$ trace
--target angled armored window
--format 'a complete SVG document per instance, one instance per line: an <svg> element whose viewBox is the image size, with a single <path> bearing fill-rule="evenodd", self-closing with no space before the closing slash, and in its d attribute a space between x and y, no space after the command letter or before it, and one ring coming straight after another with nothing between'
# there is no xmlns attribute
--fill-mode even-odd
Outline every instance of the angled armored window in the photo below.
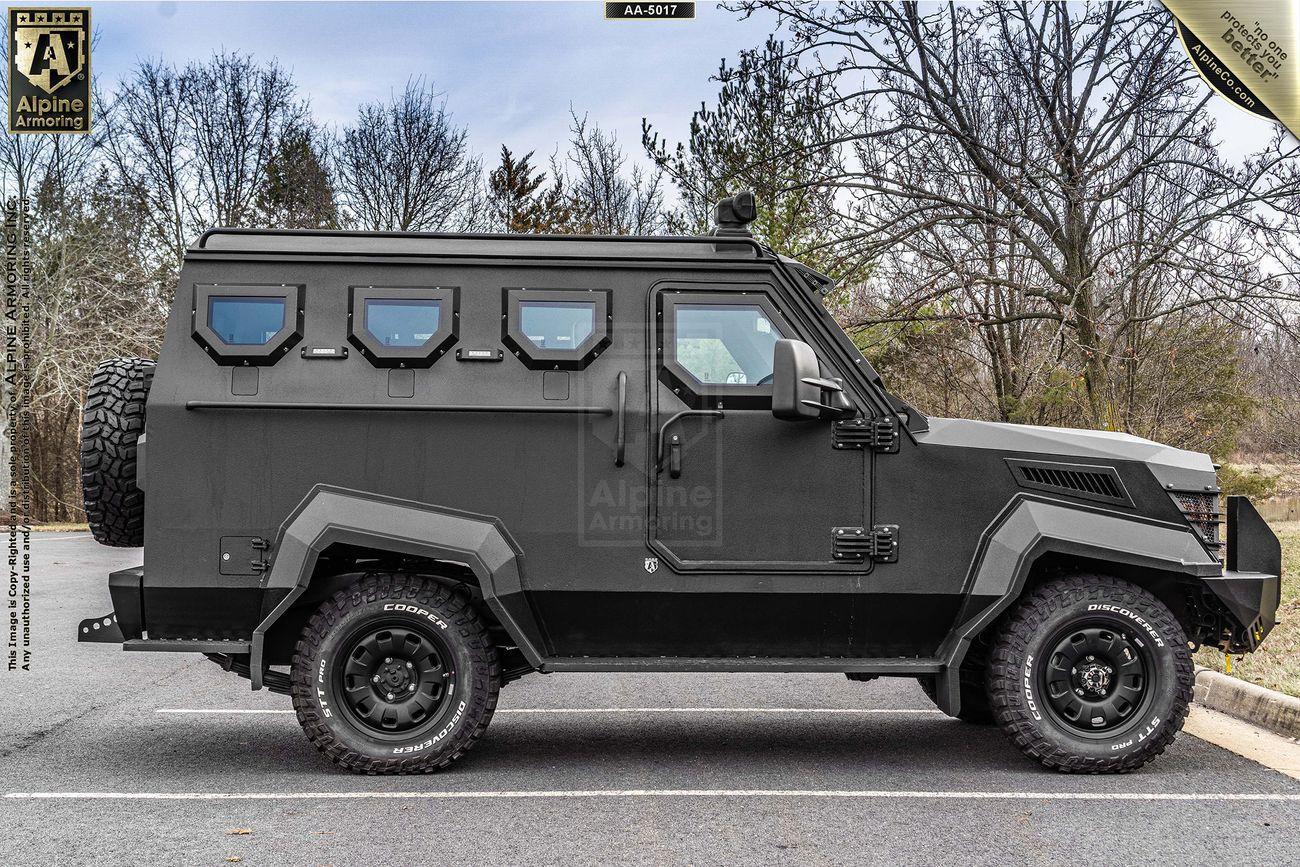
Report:
<svg viewBox="0 0 1300 867"><path fill-rule="evenodd" d="M195 284L192 311L192 336L219 365L268 365L274 363L302 338L305 287L301 285L239 285Z"/></svg>
<svg viewBox="0 0 1300 867"><path fill-rule="evenodd" d="M349 298L349 339L375 367L398 368L426 368L435 363L458 339L458 289L454 287L382 287L352 286Z"/></svg>
<svg viewBox="0 0 1300 867"><path fill-rule="evenodd" d="M795 335L765 294L750 292L706 293L668 292L661 294L660 379L694 408L722 406L736 408L765 408L771 405L773 362L773 350L778 340Z"/></svg>
<svg viewBox="0 0 1300 867"><path fill-rule="evenodd" d="M505 345L531 369L582 370L610 344L610 294L608 290L549 290L518 288L506 288L503 292L505 310L502 338Z"/></svg>

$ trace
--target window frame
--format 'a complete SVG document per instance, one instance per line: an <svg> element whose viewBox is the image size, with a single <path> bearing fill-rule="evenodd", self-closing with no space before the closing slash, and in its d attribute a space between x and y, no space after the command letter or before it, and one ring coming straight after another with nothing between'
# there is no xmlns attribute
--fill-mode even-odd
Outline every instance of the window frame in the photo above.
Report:
<svg viewBox="0 0 1300 867"><path fill-rule="evenodd" d="M502 342L531 370L583 370L611 344L612 310L612 292L607 289L535 289L520 287L504 287L503 293ZM571 349L541 349L528 339L520 327L521 301L595 304L592 334L578 346Z"/></svg>
<svg viewBox="0 0 1300 867"><path fill-rule="evenodd" d="M192 337L216 363L226 366L255 366L272 365L302 339L304 330L305 284L205 284L195 283L191 309ZM285 321L280 330L264 344L227 344L209 325L210 300L214 297L280 298L285 304Z"/></svg>
<svg viewBox="0 0 1300 867"><path fill-rule="evenodd" d="M658 380L673 390L684 403L695 409L731 408L736 409L771 409L773 384L722 384L702 383L676 359L676 308L680 305L699 305L745 307L758 307L781 335L780 339L801 339L766 291L755 288L729 291L695 291L672 289L659 292L657 302L660 324L657 344Z"/></svg>
<svg viewBox="0 0 1300 867"><path fill-rule="evenodd" d="M458 341L459 321L459 287L423 286L388 286L354 285L349 287L348 304L348 341L359 350L375 368L429 368ZM387 346L373 336L367 328L365 320L365 304L366 300L433 301L439 304L439 323L437 331L420 346L406 347Z"/></svg>

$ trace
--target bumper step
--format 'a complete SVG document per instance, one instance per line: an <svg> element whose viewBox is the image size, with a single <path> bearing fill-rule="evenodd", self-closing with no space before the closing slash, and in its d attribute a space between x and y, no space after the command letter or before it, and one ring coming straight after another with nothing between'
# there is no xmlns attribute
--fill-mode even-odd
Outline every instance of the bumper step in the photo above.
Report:
<svg viewBox="0 0 1300 867"><path fill-rule="evenodd" d="M246 654L250 652L251 642L247 640L203 639L132 639L124 642L122 646L125 651L186 652L238 654Z"/></svg>

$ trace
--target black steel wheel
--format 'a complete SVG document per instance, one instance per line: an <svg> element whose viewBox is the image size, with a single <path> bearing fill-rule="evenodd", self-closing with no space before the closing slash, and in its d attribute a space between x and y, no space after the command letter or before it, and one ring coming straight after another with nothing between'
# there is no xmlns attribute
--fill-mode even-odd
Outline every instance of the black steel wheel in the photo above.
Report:
<svg viewBox="0 0 1300 867"><path fill-rule="evenodd" d="M1185 632L1168 607L1142 588L1111 576L1077 575L1046 583L1021 600L1007 617L994 644L988 674L988 696L998 724L1024 754L1047 767L1068 773L1122 773L1138 769L1164 751L1181 729L1192 696L1193 668Z"/></svg>
<svg viewBox="0 0 1300 867"><path fill-rule="evenodd" d="M333 666L334 685L343 700L342 707L354 724L380 738L405 739L413 734L436 726L445 716L457 691L451 651L437 634L422 624L412 625L408 620L380 615L359 625L342 644Z"/></svg>
<svg viewBox="0 0 1300 867"><path fill-rule="evenodd" d="M443 768L471 748L485 730L495 708L501 679L496 650L468 595L427 576L373 573L322 604L309 620L296 647L291 674L293 705L309 740L334 763L349 771L371 774L423 773Z"/></svg>
<svg viewBox="0 0 1300 867"><path fill-rule="evenodd" d="M1045 643L1050 649L1035 671L1055 722L1088 737L1109 737L1109 732L1140 715L1150 700L1149 677L1156 664L1149 646L1134 634L1134 626L1113 615L1076 625L1067 625Z"/></svg>

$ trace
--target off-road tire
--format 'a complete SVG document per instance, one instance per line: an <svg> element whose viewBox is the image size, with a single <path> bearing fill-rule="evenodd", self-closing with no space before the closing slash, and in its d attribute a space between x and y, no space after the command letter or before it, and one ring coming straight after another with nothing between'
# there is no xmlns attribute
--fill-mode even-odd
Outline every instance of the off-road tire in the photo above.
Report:
<svg viewBox="0 0 1300 867"><path fill-rule="evenodd" d="M115 358L100 363L93 374L83 406L80 452L83 505L93 537L101 544L116 547L138 547L144 544L145 493L137 486L137 443L144 431L146 402L155 369L154 361L135 358Z"/></svg>
<svg viewBox="0 0 1300 867"><path fill-rule="evenodd" d="M989 698L998 724L1022 753L1048 768L1067 773L1126 773L1136 770L1160 755L1174 740L1183 725L1193 693L1194 671L1184 630L1167 606L1142 588L1108 575L1080 574L1043 584L1020 602L1005 621L993 646L988 675ZM1086 736L1070 728L1051 704L1040 676L1060 636L1096 622L1122 630L1149 660L1143 662L1147 672L1142 701L1118 727Z"/></svg>
<svg viewBox="0 0 1300 867"><path fill-rule="evenodd" d="M500 684L498 656L487 629L467 595L426 575L370 574L324 602L309 619L296 646L291 669L291 700L300 723L312 744L340 768L356 773L377 775L428 773L445 767L468 751L486 730L496 706ZM418 729L404 740L399 736L377 737L351 718L334 673L349 636L375 624L428 629L437 633L451 655L447 666L452 675L449 707L430 730Z"/></svg>
<svg viewBox="0 0 1300 867"><path fill-rule="evenodd" d="M987 687L987 670L990 647L986 642L977 640L970 648L960 670L960 684L961 706L955 718L964 722L980 725L990 725L996 722L990 702ZM928 698L938 706L937 695L937 678L933 675L924 675L917 678L919 685Z"/></svg>

